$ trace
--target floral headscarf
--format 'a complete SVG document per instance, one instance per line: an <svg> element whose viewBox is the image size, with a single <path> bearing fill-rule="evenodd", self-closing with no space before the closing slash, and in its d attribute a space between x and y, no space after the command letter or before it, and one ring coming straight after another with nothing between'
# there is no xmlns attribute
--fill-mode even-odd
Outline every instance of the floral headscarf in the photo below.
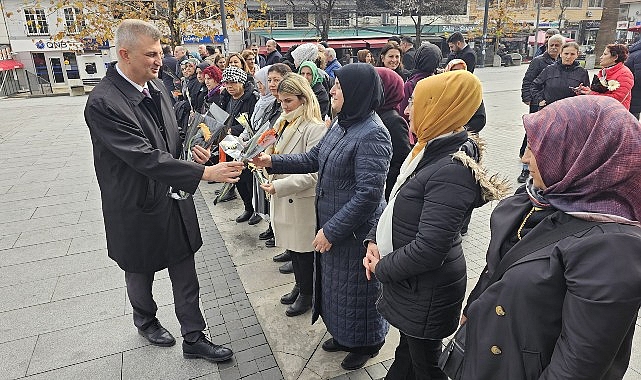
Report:
<svg viewBox="0 0 641 380"><path fill-rule="evenodd" d="M543 195L557 209L583 219L613 221L638 225L641 217L641 198L638 193L641 188L641 124L617 100L607 97L579 96L559 100L537 112L523 117L529 147L535 158L543 181L546 185Z"/></svg>

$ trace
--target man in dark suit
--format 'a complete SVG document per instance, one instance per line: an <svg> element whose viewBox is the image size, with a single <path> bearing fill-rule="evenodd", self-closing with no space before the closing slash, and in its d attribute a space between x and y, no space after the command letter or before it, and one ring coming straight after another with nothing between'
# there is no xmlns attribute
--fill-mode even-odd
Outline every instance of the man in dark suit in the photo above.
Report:
<svg viewBox="0 0 641 380"><path fill-rule="evenodd" d="M198 146L192 151L196 163L179 159L182 144L168 93L163 84L157 77L161 67L162 52L160 42L161 33L155 26L140 20L125 20L119 25L115 36L118 62L110 65L105 78L95 87L88 99L84 114L92 139L95 170L101 192L103 214L109 255L124 270L128 296L133 308L133 319L139 333L153 345L170 346L175 345L175 339L160 323L156 317L157 306L152 297L152 286L155 272L167 268L172 284L176 314L181 326L184 357L221 361L230 359L234 354L227 348L211 343L202 332L206 326L199 305L199 286L195 268L194 255L202 243L194 202L189 195L195 192L200 180L230 182L236 182L243 168L241 163L223 163L213 166L203 166L210 156L210 152Z"/></svg>
<svg viewBox="0 0 641 380"><path fill-rule="evenodd" d="M465 62L467 66L467 70L472 73L474 72L476 61L476 56L474 51L465 41L463 35L459 32L454 32L447 40L451 52L448 56L447 63L454 59L461 59Z"/></svg>
<svg viewBox="0 0 641 380"><path fill-rule="evenodd" d="M410 71L414 70L415 66L415 56L416 52L414 48L414 42L412 38L408 36L404 36L401 38L401 42L400 46L403 52L403 68Z"/></svg>
<svg viewBox="0 0 641 380"><path fill-rule="evenodd" d="M175 82L180 80L175 74L178 64L178 60L173 56L171 46L167 45L163 45L163 51L162 66L161 71L159 76L162 80L166 88L168 93L171 94L174 90L177 83ZM173 95L171 96L172 104L174 101Z"/></svg>
<svg viewBox="0 0 641 380"><path fill-rule="evenodd" d="M266 43L267 56L265 65L271 65L277 63L281 63L282 54L278 50L278 46L275 40L268 40Z"/></svg>

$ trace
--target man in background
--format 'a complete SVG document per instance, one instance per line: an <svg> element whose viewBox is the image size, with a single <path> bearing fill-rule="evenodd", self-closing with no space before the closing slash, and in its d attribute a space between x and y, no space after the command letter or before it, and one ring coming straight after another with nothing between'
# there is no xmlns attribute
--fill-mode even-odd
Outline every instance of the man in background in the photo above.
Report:
<svg viewBox="0 0 641 380"><path fill-rule="evenodd" d="M468 72L473 73L475 68L476 62L476 57L475 52L471 48L465 41L463 35L459 32L455 32L447 38L447 42L451 52L448 56L447 63L454 59L461 59L466 63Z"/></svg>

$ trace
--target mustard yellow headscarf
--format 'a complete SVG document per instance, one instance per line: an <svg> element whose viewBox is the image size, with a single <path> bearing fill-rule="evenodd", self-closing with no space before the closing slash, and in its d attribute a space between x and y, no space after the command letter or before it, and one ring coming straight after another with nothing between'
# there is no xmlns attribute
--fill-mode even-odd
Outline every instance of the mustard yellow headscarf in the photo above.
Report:
<svg viewBox="0 0 641 380"><path fill-rule="evenodd" d="M418 141L411 153L412 158L424 149L429 140L465 126L480 106L482 99L482 88L480 80L474 75L466 71L460 70L431 76L419 81L414 89L413 98L412 118L415 131Z"/></svg>

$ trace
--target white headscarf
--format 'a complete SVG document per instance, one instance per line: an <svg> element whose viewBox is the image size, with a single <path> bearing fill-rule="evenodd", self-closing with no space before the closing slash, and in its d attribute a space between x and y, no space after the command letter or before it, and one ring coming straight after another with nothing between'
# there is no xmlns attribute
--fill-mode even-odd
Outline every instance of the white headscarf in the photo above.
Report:
<svg viewBox="0 0 641 380"><path fill-rule="evenodd" d="M271 65L266 66L255 72L254 79L258 82L260 82L266 91L264 95L262 94L255 105L254 110L251 116L250 120L252 128L255 130L259 129L261 126L261 120L266 112L268 111L276 99L275 98L268 88L267 79L268 71Z"/></svg>

